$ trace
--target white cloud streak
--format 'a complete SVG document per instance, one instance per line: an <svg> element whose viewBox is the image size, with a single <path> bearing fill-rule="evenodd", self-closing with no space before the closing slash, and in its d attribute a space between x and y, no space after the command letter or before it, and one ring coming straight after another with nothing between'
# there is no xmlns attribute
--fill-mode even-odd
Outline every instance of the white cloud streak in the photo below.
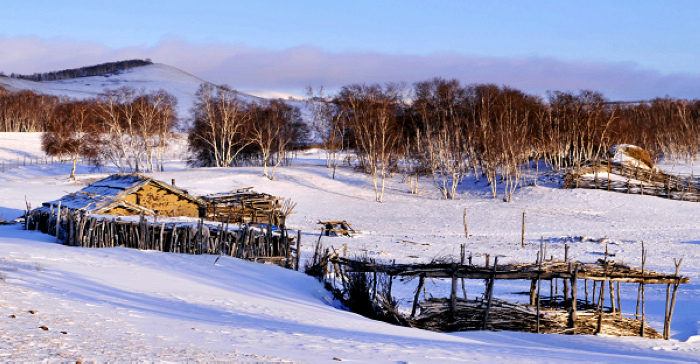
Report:
<svg viewBox="0 0 700 364"><path fill-rule="evenodd" d="M438 76L458 79L463 83L492 83L511 86L527 92L542 95L548 90L570 90L589 89L603 92L609 98L615 100L637 100L669 95L682 98L700 98L700 76L695 74L663 74L657 71L641 68L634 63L569 62L548 58L499 58L450 53L423 55L397 55L355 52L331 53L312 47L302 46L279 51L259 49L243 45L215 44L193 44L174 38L164 39L156 47L132 47L112 49L99 44L57 39L43 39L31 37L15 38L0 38L0 71L27 74L57 70L133 58L151 58L155 62L168 64L217 84L227 84L236 89L263 89L299 93L307 85L317 86L322 85L331 90L347 84L361 82L407 82L408 84Z"/></svg>

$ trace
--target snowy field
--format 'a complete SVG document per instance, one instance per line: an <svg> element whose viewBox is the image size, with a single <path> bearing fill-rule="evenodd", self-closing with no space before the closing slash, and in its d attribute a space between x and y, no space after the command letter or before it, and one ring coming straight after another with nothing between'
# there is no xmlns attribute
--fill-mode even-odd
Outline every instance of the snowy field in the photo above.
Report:
<svg viewBox="0 0 700 364"><path fill-rule="evenodd" d="M367 256L397 262L426 262L439 257L458 257L461 243L482 264L484 252L499 257L499 262L534 262L541 237L548 242L548 254L563 258L564 242L570 244L570 258L587 262L602 258L606 240L615 260L640 265L642 240L649 252L647 269L673 273L673 258L684 258L681 273L692 281L680 287L669 341L625 337L542 335L507 332L471 332L450 334L398 327L373 321L340 309L318 282L302 274L276 267L223 258L214 266L214 256L194 256L124 249L86 249L56 245L52 236L20 230L15 224L0 227L0 361L161 361L323 361L343 360L393 362L509 361L700 362L700 204L594 190L562 190L558 181L543 175L538 186L518 188L510 204L492 198L485 180L468 179L460 185L458 201L443 201L429 181L421 181L422 194L412 196L399 175L390 180L384 204L375 203L370 178L341 167L333 180L321 152L302 153L292 166L278 169L275 182L263 178L261 167L186 169L182 141L175 143L167 171L152 175L165 181L175 178L178 186L199 195L246 187L288 198L298 203L288 225L303 230L302 248L308 258L318 237L318 220L346 220L363 233L353 238L322 238L322 244L337 248L347 243L350 256ZM33 206L74 191L107 174L80 165L78 182L68 182L69 166L58 164L17 166L0 173L0 215L8 221L22 214L26 199ZM0 134L0 161L41 155L38 134L9 134ZM660 332L663 326L665 286L647 286L647 322ZM528 288L515 283L496 283L495 296L523 301L527 296L514 294ZM622 285L622 312L634 312L636 285ZM405 306L417 282L396 283L395 292ZM449 288L437 281L427 284L429 294L444 298ZM700 167L663 163L660 168L698 174ZM519 247L522 212L527 212L526 248ZM461 214L467 208L470 237L465 240ZM481 294L483 284L467 286L470 295Z"/></svg>

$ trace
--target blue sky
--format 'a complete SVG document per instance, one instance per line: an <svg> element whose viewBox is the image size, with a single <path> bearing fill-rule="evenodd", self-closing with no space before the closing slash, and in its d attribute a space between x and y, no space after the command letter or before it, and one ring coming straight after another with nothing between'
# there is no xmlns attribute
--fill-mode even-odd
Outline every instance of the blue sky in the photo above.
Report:
<svg viewBox="0 0 700 364"><path fill-rule="evenodd" d="M352 82L416 81L433 76L456 78L465 83L490 82L509 85L542 95L547 89L575 90L582 88L596 89L615 99L633 99L667 95L700 99L700 20L700 2L696 1L354 1L290 1L3 1L0 17L0 72L30 73L74 67L126 57L151 58L155 61L172 65L216 83L225 83L239 89L270 89L300 93L305 84L335 87Z"/></svg>

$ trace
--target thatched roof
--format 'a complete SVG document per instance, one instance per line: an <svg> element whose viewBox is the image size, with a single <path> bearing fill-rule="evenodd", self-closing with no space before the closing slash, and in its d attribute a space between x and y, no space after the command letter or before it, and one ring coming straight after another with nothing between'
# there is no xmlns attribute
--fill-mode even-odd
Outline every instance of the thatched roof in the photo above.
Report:
<svg viewBox="0 0 700 364"><path fill-rule="evenodd" d="M100 213L118 207L133 211L137 213L143 212L147 215L153 215L156 213L152 210L123 200L124 197L137 191L148 184L152 184L178 195L184 199L191 201L201 206L204 202L197 198L188 194L187 192L167 183L145 176L137 174L114 174L98 181L74 193L61 197L60 199L43 203L43 209L47 209L51 206L57 206L60 200L61 206L74 210L80 210L90 213Z"/></svg>

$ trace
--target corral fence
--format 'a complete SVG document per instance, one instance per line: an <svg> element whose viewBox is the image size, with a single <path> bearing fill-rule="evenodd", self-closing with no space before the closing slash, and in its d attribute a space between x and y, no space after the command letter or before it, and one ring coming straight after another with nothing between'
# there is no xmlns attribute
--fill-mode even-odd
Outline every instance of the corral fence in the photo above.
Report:
<svg viewBox="0 0 700 364"><path fill-rule="evenodd" d="M545 259L546 245L542 241L535 263L498 264L498 256L491 265L489 254L485 254L485 265L473 262L472 255L466 256L466 246L462 245L460 260L422 264L401 264L382 262L367 258L353 259L343 257L345 248L324 250L318 245L313 259L315 274L335 286L340 282L339 296L351 294L358 276L362 278L372 304L403 325L439 331L490 330L505 330L560 334L609 334L619 336L637 336L668 339L679 286L690 282L690 278L680 275L679 269L683 259L674 260L675 274L665 274L646 269L646 250L642 248L642 267L636 267L612 260L606 245L605 258L592 262L569 261L567 244L564 259ZM646 323L645 298L645 285L666 285L666 300L663 332L659 333ZM494 284L502 280L519 280L529 283L528 302L510 302L494 297ZM418 280L409 315L398 309L399 301L392 296L392 282L397 279L406 282ZM449 297L437 298L426 293L426 280L446 280L451 285ZM621 284L637 293L636 307L630 307L635 313L624 313L621 304ZM485 290L472 292L468 295L464 280L476 280L485 282ZM543 286L545 282L549 289L549 295ZM457 289L461 282L461 292Z"/></svg>
<svg viewBox="0 0 700 364"><path fill-rule="evenodd" d="M16 168L27 166L42 165L65 164L72 164L72 160L45 156L26 156L9 159L4 159L0 160L0 174ZM91 159L79 158L78 163L81 164L86 164L94 166L103 166L106 161L101 159Z"/></svg>
<svg viewBox="0 0 700 364"><path fill-rule="evenodd" d="M600 189L630 194L651 195L675 200L700 202L700 179L692 175L685 175L681 174L673 175L663 172L657 169L645 169L604 160L590 162L582 166L573 168L565 177L565 188L583 188Z"/></svg>
<svg viewBox="0 0 700 364"><path fill-rule="evenodd" d="M91 215L84 212L52 206L48 209L38 209L29 211L25 220L25 229L30 230L37 230L56 237L56 242L64 245L91 248L121 247L145 250L155 250L172 253L225 255L257 262L275 264L299 270L301 231L288 229L267 224L237 224L231 225L227 222L214 223L200 219L193 221L175 221L171 219L158 221L157 217L136 216L132 217L120 217L104 215Z"/></svg>

